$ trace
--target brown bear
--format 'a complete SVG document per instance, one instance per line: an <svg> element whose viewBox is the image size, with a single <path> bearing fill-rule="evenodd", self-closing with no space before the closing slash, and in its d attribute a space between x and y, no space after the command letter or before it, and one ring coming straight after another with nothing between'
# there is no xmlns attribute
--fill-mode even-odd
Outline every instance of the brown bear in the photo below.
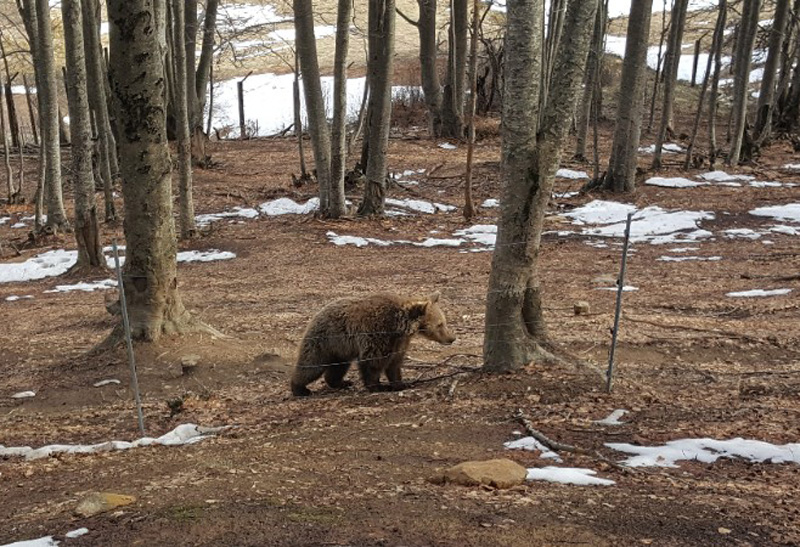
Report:
<svg viewBox="0 0 800 547"><path fill-rule="evenodd" d="M292 394L305 397L311 393L306 386L324 375L328 386L339 390L352 384L343 380L353 360L357 361L364 385L370 391L400 390L405 387L401 378L401 366L412 337L417 334L443 344L452 344L456 339L447 326L446 319L438 304L439 294L435 293L426 298L405 298L389 294L376 294L361 298L346 298L337 300L324 307L311 321L305 332L291 383ZM381 373L386 374L390 384L380 384Z"/></svg>

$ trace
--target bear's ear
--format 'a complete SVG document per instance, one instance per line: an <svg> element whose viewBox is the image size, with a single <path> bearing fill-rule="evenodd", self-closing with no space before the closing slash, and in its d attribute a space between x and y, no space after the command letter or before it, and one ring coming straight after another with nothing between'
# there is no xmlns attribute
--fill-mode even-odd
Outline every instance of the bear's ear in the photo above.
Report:
<svg viewBox="0 0 800 547"><path fill-rule="evenodd" d="M434 303L438 302L440 295L441 294L437 291L429 295L428 300L430 303Z"/></svg>
<svg viewBox="0 0 800 547"><path fill-rule="evenodd" d="M409 315L410 320L414 321L424 316L426 313L428 301L414 302L410 308Z"/></svg>

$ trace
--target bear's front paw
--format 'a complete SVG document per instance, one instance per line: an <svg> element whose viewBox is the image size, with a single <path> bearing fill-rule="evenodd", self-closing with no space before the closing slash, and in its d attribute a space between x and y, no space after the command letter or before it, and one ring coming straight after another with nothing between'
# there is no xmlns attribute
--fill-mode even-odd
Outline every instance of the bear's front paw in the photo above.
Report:
<svg viewBox="0 0 800 547"><path fill-rule="evenodd" d="M353 386L353 382L348 380L343 380L332 384L328 382L329 388L339 390L351 388Z"/></svg>
<svg viewBox="0 0 800 547"><path fill-rule="evenodd" d="M400 381L402 382L392 382L388 388L392 391L402 391L410 387L410 385L405 382Z"/></svg>
<svg viewBox="0 0 800 547"><path fill-rule="evenodd" d="M292 384L291 389L293 396L303 397L311 395L311 391L307 387L300 385L296 385Z"/></svg>
<svg viewBox="0 0 800 547"><path fill-rule="evenodd" d="M367 390L371 392L384 392L392 390L390 389L392 388L388 385L382 384L378 383L380 384L371 384L366 386Z"/></svg>

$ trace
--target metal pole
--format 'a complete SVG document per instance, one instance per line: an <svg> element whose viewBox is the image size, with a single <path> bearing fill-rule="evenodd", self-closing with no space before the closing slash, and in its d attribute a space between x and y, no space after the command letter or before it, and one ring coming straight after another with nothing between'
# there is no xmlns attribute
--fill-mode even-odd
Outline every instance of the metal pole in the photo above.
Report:
<svg viewBox="0 0 800 547"><path fill-rule="evenodd" d="M612 340L609 355L609 363L607 371L607 380L606 391L610 394L612 387L612 382L614 367L614 358L619 326L626 268L627 255L629 244L631 221L634 213L632 212L627 215L620 272L618 280L617 296L614 323L612 334Z"/></svg>
<svg viewBox="0 0 800 547"><path fill-rule="evenodd" d="M122 274L120 266L117 244L115 238L112 242L115 266L117 277L121 312L125 334L128 356L131 372L131 384L134 395L140 432L144 437L145 431L143 414L134 354L133 349L132 338L128 314Z"/></svg>

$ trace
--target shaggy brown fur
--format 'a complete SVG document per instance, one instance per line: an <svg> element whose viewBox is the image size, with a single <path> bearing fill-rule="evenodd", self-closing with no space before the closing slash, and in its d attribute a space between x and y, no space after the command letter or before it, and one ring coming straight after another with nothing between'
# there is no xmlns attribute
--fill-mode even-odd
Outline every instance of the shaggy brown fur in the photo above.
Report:
<svg viewBox="0 0 800 547"><path fill-rule="evenodd" d="M401 376L401 367L412 336L419 334L442 344L452 344L456 338L447 327L446 319L438 303L439 294L435 293L427 298L404 298L389 294L377 294L361 298L346 298L337 300L324 307L311 321L305 333L291 382L292 393L298 397L311 394L306 386L324 375L328 385L333 388L343 388L351 384L343 380L353 360L357 360L364 386L371 391L400 390L404 388ZM386 374L390 384L380 384L381 373Z"/></svg>

